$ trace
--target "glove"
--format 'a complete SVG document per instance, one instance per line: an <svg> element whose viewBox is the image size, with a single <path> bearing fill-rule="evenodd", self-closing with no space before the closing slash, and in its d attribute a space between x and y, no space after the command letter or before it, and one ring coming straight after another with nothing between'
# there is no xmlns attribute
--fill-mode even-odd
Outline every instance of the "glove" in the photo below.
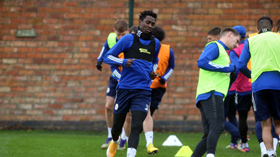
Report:
<svg viewBox="0 0 280 157"><path fill-rule="evenodd" d="M230 84L231 84L235 81L237 76L235 71L233 72L231 72L230 75Z"/></svg>
<svg viewBox="0 0 280 157"><path fill-rule="evenodd" d="M102 65L101 67L102 61L98 61L96 65L96 68L100 71L102 71Z"/></svg>
<svg viewBox="0 0 280 157"><path fill-rule="evenodd" d="M165 80L160 76L158 77L160 77L159 81L163 86L165 84Z"/></svg>
<svg viewBox="0 0 280 157"><path fill-rule="evenodd" d="M234 64L234 73L236 70L236 66Z"/></svg>

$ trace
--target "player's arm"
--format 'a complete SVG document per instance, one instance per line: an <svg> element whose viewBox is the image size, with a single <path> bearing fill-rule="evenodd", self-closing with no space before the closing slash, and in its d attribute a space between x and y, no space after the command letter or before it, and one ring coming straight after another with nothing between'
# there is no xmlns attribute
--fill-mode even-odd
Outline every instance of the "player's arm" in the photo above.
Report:
<svg viewBox="0 0 280 157"><path fill-rule="evenodd" d="M108 51L110 49L107 43L107 41L106 41L103 46L101 51L100 52L99 57L98 55L96 67L99 71L102 71L102 65L101 67L103 60L104 56Z"/></svg>
<svg viewBox="0 0 280 157"><path fill-rule="evenodd" d="M163 81L161 82L163 85L169 78L172 74L174 70L175 66L175 59L173 50L170 48L170 52L169 63L167 68L163 76L161 76L161 79L165 80L164 81L164 83L163 82Z"/></svg>
<svg viewBox="0 0 280 157"><path fill-rule="evenodd" d="M210 71L220 72L224 72L226 73L235 71L235 67L234 64L229 64L225 66L219 65L216 64L212 62L214 60L218 58L219 56L219 51L218 47L216 43L212 43L208 45L207 45L201 55L199 59L198 60L198 64L197 64L199 68Z"/></svg>
<svg viewBox="0 0 280 157"><path fill-rule="evenodd" d="M127 59L122 59L118 58L118 55L123 52L124 52L130 48L132 44L131 41L132 40L133 42L133 36L130 34L122 37L105 55L104 58L104 62L110 65L119 65L126 66L127 62Z"/></svg>
<svg viewBox="0 0 280 157"><path fill-rule="evenodd" d="M241 73L243 73L246 77L251 78L251 71L248 69L247 64L251 57L250 55L249 46L248 40L246 40L244 44L244 46L239 59L238 62L237 68L239 69Z"/></svg>
<svg viewBox="0 0 280 157"><path fill-rule="evenodd" d="M155 52L153 56L152 65L150 74L150 78L153 80L155 79L157 75L156 72L158 65L158 61L159 61L158 57L159 51L161 46L159 40L155 38L156 45L155 46Z"/></svg>
<svg viewBox="0 0 280 157"><path fill-rule="evenodd" d="M229 54L230 54L230 58L231 62L232 63L237 67L238 63L238 61L239 59L237 54L232 50L231 50ZM235 72L237 76L239 72L239 71L238 67L237 69L236 67L236 71Z"/></svg>
<svg viewBox="0 0 280 157"><path fill-rule="evenodd" d="M110 67L113 75L117 80L120 80L121 74L120 69L119 71L119 66L115 65L111 65Z"/></svg>
<svg viewBox="0 0 280 157"><path fill-rule="evenodd" d="M159 51L161 46L159 40L157 39L155 39L156 44L155 51L153 58L153 62L152 60L153 66L153 71L156 72L158 64L159 58L158 57Z"/></svg>

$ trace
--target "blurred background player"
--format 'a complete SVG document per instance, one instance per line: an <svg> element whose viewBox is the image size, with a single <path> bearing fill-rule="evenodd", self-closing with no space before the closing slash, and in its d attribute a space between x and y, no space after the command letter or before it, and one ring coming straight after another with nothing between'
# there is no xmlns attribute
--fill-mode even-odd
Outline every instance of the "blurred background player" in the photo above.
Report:
<svg viewBox="0 0 280 157"><path fill-rule="evenodd" d="M208 31L207 38L207 42L216 41L220 39L220 35L221 29L219 27L216 27L212 28L212 29Z"/></svg>
<svg viewBox="0 0 280 157"><path fill-rule="evenodd" d="M112 139L111 131L113 124L113 112L114 104L116 93L116 87L118 83L118 75L119 77L118 71L113 71L112 75L110 77L109 81L109 85L107 89L106 100L105 111L106 123L107 121L108 136L105 142L101 147L101 149L107 149L109 143ZM114 27L114 32L110 33L107 38L105 42L98 58L97 57L97 62L96 66L98 70L102 71L102 67L101 65L103 61L104 56L117 42L119 40L125 35L127 34L128 30L128 23L124 20L120 19L115 22ZM125 148L125 144L127 140L127 137L125 133L124 128L121 136L121 140L119 148L121 150Z"/></svg>
<svg viewBox="0 0 280 157"><path fill-rule="evenodd" d="M220 40L211 42L208 43L205 48L198 60L199 73L199 77L196 96L196 105L199 109L201 113L204 135L201 140L197 145L193 152L192 157L201 157L206 151L207 153L206 157L215 157L215 153L218 140L220 135L224 130L224 99L227 94L229 87L230 81L229 72L235 72L235 65L230 63L230 60L226 50L231 50L237 47L240 40L240 36L238 32L231 28L226 28L221 31L220 36Z"/></svg>
<svg viewBox="0 0 280 157"><path fill-rule="evenodd" d="M270 17L264 16L257 21L257 29L259 34L251 37L247 40L246 40L238 63L238 67L243 74L248 77L252 77L252 88L254 96L254 100L256 104L256 110L262 125L262 137L269 157L276 157L276 153L273 147L273 138L271 132L271 122L273 117L274 127L275 125L275 130L278 136L280 135L280 72L280 56L279 52L280 46L280 35L271 32L273 28L273 22ZM251 66L252 72L247 67L247 63L251 57Z"/></svg>
<svg viewBox="0 0 280 157"><path fill-rule="evenodd" d="M241 143L242 152L248 152L250 151L249 146L247 140L248 125L247 124L248 113L252 105L252 93L251 88L252 86L248 78L241 73L238 73L235 83L236 92L237 92L235 100L236 100L236 110L238 111L239 119L239 128L240 136L242 144ZM233 49L230 53L231 62L236 65L238 64L238 60L243 48L245 40L246 40L246 30L244 26L237 25L237 26L232 27L239 32L241 39L240 37L240 42L238 46L238 48Z"/></svg>
<svg viewBox="0 0 280 157"><path fill-rule="evenodd" d="M232 83L229 90L224 102L224 107L225 119L224 123L225 127L225 130L229 132L231 135L231 141L230 145L226 146L226 148L236 149L240 150L240 147L238 147L237 142L240 136L239 131L237 127L236 113L234 97L235 93L236 93L235 88L235 83L236 82ZM219 40L219 38L221 30L219 27L215 27L208 31L207 40L208 42L215 41ZM229 121L226 120L227 117Z"/></svg>
<svg viewBox="0 0 280 157"><path fill-rule="evenodd" d="M267 153L266 148L263 141L262 136L262 128L260 120L260 118L257 113L255 101L254 103L254 97L252 97L252 104L254 112L255 119L256 123L255 132L256 130L256 136L260 146L261 152L261 157L265 157L268 156ZM271 131L273 138L273 147L276 153L277 144L279 140L279 138L277 134L275 133L275 129L273 123L271 123L272 130ZM257 33L253 33L248 35L250 36L248 37L252 37L259 34ZM264 19L268 19L271 23L271 25L273 25L273 21L267 17L263 17ZM248 66L247 66L250 70L251 68L250 61L249 59ZM249 79L250 84L251 83L251 79Z"/></svg>
<svg viewBox="0 0 280 157"><path fill-rule="evenodd" d="M151 103L149 111L145 120L143 124L143 129L145 133L146 141L146 145L148 154L158 153L159 150L153 146L153 119L152 117L154 113L158 108L160 104L161 100L163 96L166 91L167 83L167 81L172 74L174 70L175 64L174 52L173 51L170 47L170 45L161 44L161 47L158 56L159 60L158 65L156 72L158 75L153 81L151 85L152 93ZM160 42L164 40L165 36L165 31L159 26L155 26L153 30L153 34Z"/></svg>
<svg viewBox="0 0 280 157"><path fill-rule="evenodd" d="M136 26L132 26L129 30L129 33L134 34L135 34L136 30L137 32L138 26L134 25Z"/></svg>
<svg viewBox="0 0 280 157"><path fill-rule="evenodd" d="M160 42L151 34L156 21L157 15L152 11L145 11L140 12L139 19L139 26L135 34L130 34L126 35L111 48L105 56L104 62L111 65L123 65L122 73L117 88L117 95L115 103L113 124L112 131L112 139L106 153L107 157L111 157L115 156L120 134L127 114L130 110L132 115L131 130L128 142L127 157L135 157L139 141L139 136L143 128L143 122L147 115L151 98L151 90L150 86L152 81L150 80L156 78L156 72L158 61L158 55L160 47ZM118 58L118 55L123 52L124 54L124 59Z"/></svg>

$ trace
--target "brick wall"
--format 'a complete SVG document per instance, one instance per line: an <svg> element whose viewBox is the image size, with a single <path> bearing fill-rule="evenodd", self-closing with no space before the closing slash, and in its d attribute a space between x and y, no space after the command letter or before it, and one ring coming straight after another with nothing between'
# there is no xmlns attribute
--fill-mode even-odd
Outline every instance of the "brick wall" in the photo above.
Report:
<svg viewBox="0 0 280 157"><path fill-rule="evenodd" d="M79 122L90 125L94 123L102 124L95 126L105 130L104 115L105 96L110 73L109 66L103 64L105 69L101 72L95 69L96 60L107 36L112 30L113 24L116 19L121 18L128 20L129 6L129 0L107 0L101 1L87 0L0 0L0 112L1 126L38 126L51 126L55 127L66 123L74 126ZM135 0L134 9L134 24L137 25L139 12L149 8L158 14L157 24L165 29L167 36L163 43L169 44L175 53L176 67L174 72L169 81L169 86L161 104L160 109L155 115L156 129L163 130L176 125L183 131L182 126L197 124L200 119L199 111L195 106L195 95L198 76L198 70L196 63L206 42L207 31L215 26L226 27L231 27L235 25L244 25L250 33L255 31L255 22L261 15L270 15L275 23L280 17L280 0L274 0L211 0L175 0L171 1L157 0ZM15 30L27 29L35 29L37 33L37 38L15 38ZM253 120L252 113L249 119ZM195 131L200 129L188 130Z"/></svg>

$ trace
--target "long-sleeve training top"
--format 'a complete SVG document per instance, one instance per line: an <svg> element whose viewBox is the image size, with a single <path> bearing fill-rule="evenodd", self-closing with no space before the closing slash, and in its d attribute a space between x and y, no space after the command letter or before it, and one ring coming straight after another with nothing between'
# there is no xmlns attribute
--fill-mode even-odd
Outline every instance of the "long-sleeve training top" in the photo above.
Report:
<svg viewBox="0 0 280 157"><path fill-rule="evenodd" d="M134 36L133 34L129 34L124 36L106 53L104 57L104 62L110 65L122 65L123 69L121 75L117 88L124 89L138 89L151 90L150 85L151 83L150 74L152 71L156 71L157 66L158 62L158 55L160 47L160 43L158 39L155 38L155 51L153 55L153 59L152 62L146 61L147 60L135 59L129 68L126 67L127 61L128 58L122 59L118 58L118 55L122 52L126 53L125 52L130 49L133 44L134 40ZM144 40L140 38L139 39L140 43L144 45L149 45L151 41L152 40ZM129 58L132 59L134 58Z"/></svg>
<svg viewBox="0 0 280 157"><path fill-rule="evenodd" d="M102 61L103 61L104 56L110 49L108 45L107 40L106 40L102 48L102 50L101 50L99 55L97 59L97 62ZM118 42L118 38L116 38L116 42Z"/></svg>
<svg viewBox="0 0 280 157"><path fill-rule="evenodd" d="M214 60L218 58L219 56L219 51L218 47L216 43L211 43L206 46L199 59L198 60L198 64L197 64L199 68L210 71L221 72L227 73L233 71L234 69L234 64L229 64L225 66L218 65L213 63L212 60ZM202 100L207 100L211 95L213 93L218 96L224 97L222 93L214 91L212 91L210 92L198 95L197 98L196 103L197 103ZM224 50L228 50L227 46L224 43L219 40L216 42L218 42L226 49Z"/></svg>
<svg viewBox="0 0 280 157"><path fill-rule="evenodd" d="M252 83L252 90L253 92L257 92L261 90L269 89L276 90L280 90L280 73L275 71L271 71L267 72L264 72L260 75L256 81ZM251 55L249 49L249 45L248 40L246 40L241 54L239 59L238 62L237 68L246 76L250 78L251 78L251 71L247 68L247 64L251 57Z"/></svg>

